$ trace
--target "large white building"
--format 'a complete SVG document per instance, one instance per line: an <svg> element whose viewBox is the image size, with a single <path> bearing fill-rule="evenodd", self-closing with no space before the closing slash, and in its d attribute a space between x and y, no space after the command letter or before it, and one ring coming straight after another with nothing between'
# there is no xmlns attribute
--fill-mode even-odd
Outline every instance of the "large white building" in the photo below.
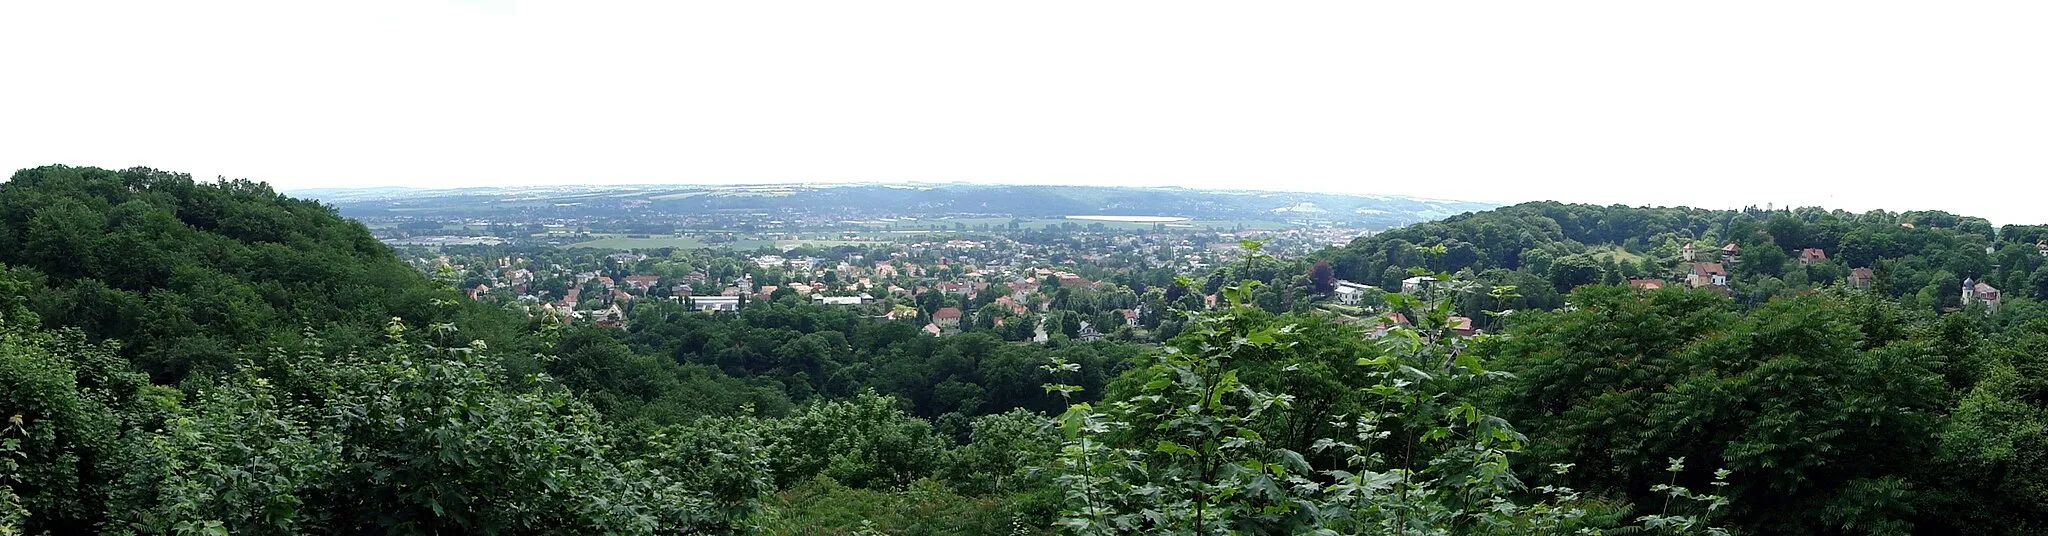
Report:
<svg viewBox="0 0 2048 536"><path fill-rule="evenodd" d="M737 311L739 307L740 296L710 296L686 296L671 298L691 305L696 311Z"/></svg>
<svg viewBox="0 0 2048 536"><path fill-rule="evenodd" d="M1339 303L1346 305L1357 305L1362 302L1363 297L1368 289L1374 289L1375 287L1345 280L1336 280L1333 293Z"/></svg>
<svg viewBox="0 0 2048 536"><path fill-rule="evenodd" d="M1437 278L1426 276L1415 276L1402 280L1402 293L1414 293L1426 288L1432 286L1439 281Z"/></svg>

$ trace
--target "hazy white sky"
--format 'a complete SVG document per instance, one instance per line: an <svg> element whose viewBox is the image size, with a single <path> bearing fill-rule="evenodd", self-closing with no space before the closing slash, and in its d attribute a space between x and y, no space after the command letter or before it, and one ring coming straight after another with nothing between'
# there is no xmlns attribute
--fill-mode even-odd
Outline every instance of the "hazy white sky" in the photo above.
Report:
<svg viewBox="0 0 2048 536"><path fill-rule="evenodd" d="M0 168L52 163L164 169L263 180L286 189L326 186L442 186L660 182L919 181L1165 185L1347 191L1510 202L1531 200L1728 207L1765 203L1899 209L1938 208L2010 222L2048 222L2037 207L2048 184L2048 2L1237 2L1033 1L610 2L398 1L105 2L68 0L0 2Z"/></svg>

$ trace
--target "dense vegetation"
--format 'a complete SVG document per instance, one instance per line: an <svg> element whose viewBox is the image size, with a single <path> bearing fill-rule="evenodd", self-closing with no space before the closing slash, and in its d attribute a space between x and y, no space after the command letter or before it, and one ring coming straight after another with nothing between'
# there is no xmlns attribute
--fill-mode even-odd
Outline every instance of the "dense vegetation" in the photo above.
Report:
<svg viewBox="0 0 2048 536"><path fill-rule="evenodd" d="M508 326L468 307L444 305L458 295L430 284L366 233L363 227L314 202L286 198L259 184L240 180L202 185L183 175L144 169L117 172L88 168L47 167L20 171L0 188L0 262L17 269L14 275L30 284L32 308L50 324L77 327L96 338L121 341L123 354L160 382L176 383L195 371L213 375L231 369L234 351L265 346L312 328L332 342L352 344L368 341L389 318L398 317L413 325L458 321L474 334L489 333L493 342L509 342Z"/></svg>
<svg viewBox="0 0 2048 536"><path fill-rule="evenodd" d="M2039 317L2042 231L1935 213L1732 212L1529 204L1397 230L1307 259L1248 258L1197 278L1062 295L1073 312L1139 303L1179 312L1147 320L1167 337L1158 348L1117 341L1025 343L991 324L946 337L784 296L721 315L642 303L625 330L566 324L464 299L448 283L419 274L334 211L242 182L202 183L171 173L52 167L21 171L0 190L0 418L0 534L602 533L1557 534L1573 533L2024 534L2047 530L2048 320ZM1626 277L1673 277L1683 243L1738 243L1744 253L1729 291L1618 285ZM1425 273L1442 283L1378 297L1372 305L1407 320L1384 322L1323 301L1336 277L1391 286ZM1964 276L2008 290L1997 312L1956 300ZM1843 281L1858 266L1879 273L1867 289ZM1457 315L1479 318L1487 332L1461 336ZM1828 261L1797 263L1792 251L1825 248Z"/></svg>
<svg viewBox="0 0 2048 536"><path fill-rule="evenodd" d="M1553 309L1564 304L1563 295L1581 285L1653 278L1681 286L1692 263L1683 260L1681 250L1689 244L1696 246L1697 261L1724 264L1729 276L1728 290L1738 303L1753 308L1777 297L1849 282L1853 269L1868 268L1875 274L1868 287L1910 309L1937 312L1961 307L1962 282L1967 278L2002 290L2006 299L1998 323L2013 326L2039 316L2040 302L2048 297L2048 273L2038 243L2047 236L2042 227L2009 225L1997 230L1986 220L1938 212L1848 212L1817 209L1719 211L1683 208L1630 208L1534 202L1414 225L1382 233L1324 253L1338 277L1395 290L1413 267L1453 273L1485 285L1515 285L1523 296L1513 303L1490 303L1479 292L1461 297L1460 310L1476 315L1480 309ZM1811 248L1825 252L1826 260L1801 261L1799 252ZM1735 261L1721 259L1719 250L1731 243L1741 252ZM1418 250L1417 246L1442 246L1441 254Z"/></svg>

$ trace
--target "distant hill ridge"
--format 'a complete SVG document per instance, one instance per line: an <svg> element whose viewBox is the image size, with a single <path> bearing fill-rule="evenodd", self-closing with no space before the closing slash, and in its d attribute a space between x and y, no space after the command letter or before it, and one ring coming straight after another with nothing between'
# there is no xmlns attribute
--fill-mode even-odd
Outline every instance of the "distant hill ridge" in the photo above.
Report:
<svg viewBox="0 0 2048 536"><path fill-rule="evenodd" d="M1297 220L1385 228L1427 221L1498 206L1486 203L1381 195L1144 187L949 184L834 184L796 183L741 185L582 185L438 189L382 188L327 188L292 191L292 195L318 199L336 207L344 216L363 217L407 215L424 216L505 217L565 216L631 207L636 210L677 212L758 211L824 211L907 216L974 214L1049 217L1072 215L1163 215L1215 220L1230 219Z"/></svg>

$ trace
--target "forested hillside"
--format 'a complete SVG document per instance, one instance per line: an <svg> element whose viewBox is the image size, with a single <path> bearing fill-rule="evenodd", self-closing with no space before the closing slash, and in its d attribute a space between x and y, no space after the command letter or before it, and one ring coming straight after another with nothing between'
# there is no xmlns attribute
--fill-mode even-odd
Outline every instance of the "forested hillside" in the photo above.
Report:
<svg viewBox="0 0 2048 536"><path fill-rule="evenodd" d="M1532 203L1390 231L1307 259L1271 259L1250 241L1241 261L1118 300L1158 305L1161 345L1052 336L1036 344L989 324L934 338L912 324L814 304L787 294L716 314L652 300L633 306L624 328L562 322L517 304L485 305L415 270L331 209L245 182L203 182L161 171L52 167L19 171L0 196L0 534L688 534L2030 534L2048 530L2048 360L2048 320L2040 316L2043 227L2002 227L1951 214L1647 209ZM1334 277L1384 286L1367 304L1331 304ZM1692 286L1681 277L1708 255L1730 267L1729 281ZM1963 299L1964 278L2006 292Z"/></svg>
<svg viewBox="0 0 2048 536"><path fill-rule="evenodd" d="M119 340L122 353L160 382L176 383L195 370L211 374L228 371L234 351L277 343L312 328L334 343L354 344L368 341L386 321L396 316L414 325L461 320L474 334L492 330L493 342L510 341L500 325L447 302L458 295L425 280L367 234L362 226L317 203L283 197L262 184L238 181L202 185L183 175L145 169L118 171L54 166L20 171L0 187L0 262L17 269L14 276L31 284L30 305L47 323L78 328L96 338Z"/></svg>
<svg viewBox="0 0 2048 536"><path fill-rule="evenodd" d="M1388 231L1324 253L1338 277L1396 290L1413 267L1456 273L1488 285L1515 285L1524 297L1517 307L1548 309L1562 305L1561 296L1579 285L1657 279L1664 285L1683 286L1695 264L1713 264L1727 273L1727 284L1713 285L1747 306L1758 306L1773 297L1837 284L1867 287L1898 300L1906 308L1934 312L1962 307L1963 282L1983 283L2002 292L2001 323L2014 324L2039 315L2039 301L2048 297L2048 271L2042 271L2044 227L2012 225L1997 229L1983 219L1938 212L1847 212L1818 209L1721 211L1683 208L1630 208L1537 202L1472 213ZM1869 269L1868 281L1856 281L1856 269ZM1418 250L1416 246L1442 246L1441 254ZM1686 260L1684 248L1693 246L1695 259ZM1810 249L1820 258L1801 258ZM1721 253L1732 245L1733 256Z"/></svg>

